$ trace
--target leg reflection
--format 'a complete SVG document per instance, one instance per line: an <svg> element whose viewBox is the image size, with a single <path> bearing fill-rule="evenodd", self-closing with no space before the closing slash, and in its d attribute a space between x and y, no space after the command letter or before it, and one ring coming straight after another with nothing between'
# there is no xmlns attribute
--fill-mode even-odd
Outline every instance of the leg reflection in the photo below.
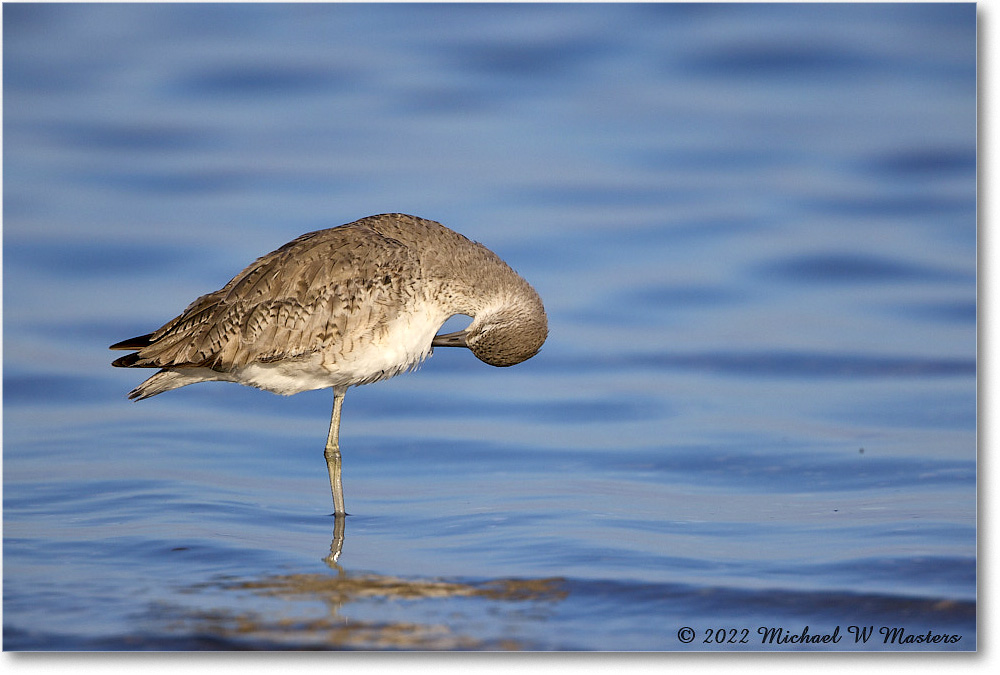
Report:
<svg viewBox="0 0 1000 675"><path fill-rule="evenodd" d="M343 514L336 514L334 528L333 537L330 548L330 554L323 560L332 568L336 568L339 572L343 572L338 563L338 560L342 552L345 537L346 521L346 516Z"/></svg>

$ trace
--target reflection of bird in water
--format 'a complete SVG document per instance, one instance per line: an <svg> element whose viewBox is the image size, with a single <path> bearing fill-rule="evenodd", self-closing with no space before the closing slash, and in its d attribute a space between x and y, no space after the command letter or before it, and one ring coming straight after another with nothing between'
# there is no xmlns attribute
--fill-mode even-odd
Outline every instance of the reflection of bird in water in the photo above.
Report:
<svg viewBox="0 0 1000 675"><path fill-rule="evenodd" d="M129 399L141 399L197 382L230 381L286 395L328 387L334 389L334 403L326 451L336 515L344 515L338 435L342 403L347 387L383 380L416 367L437 346L467 347L481 360L493 366L512 366L535 355L547 337L547 321L542 301L531 286L490 250L437 223L401 213L368 217L346 225L306 234L254 262L218 291L199 297L180 315L152 333L113 344L110 349L136 350L112 362L114 366L162 369L130 392ZM474 317L467 329L445 335L435 335L443 323L456 313Z"/></svg>

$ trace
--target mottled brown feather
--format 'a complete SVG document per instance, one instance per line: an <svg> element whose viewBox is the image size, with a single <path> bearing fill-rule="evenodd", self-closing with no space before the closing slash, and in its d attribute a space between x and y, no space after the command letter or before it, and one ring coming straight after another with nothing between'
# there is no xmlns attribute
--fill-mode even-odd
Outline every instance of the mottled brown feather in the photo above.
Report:
<svg viewBox="0 0 1000 675"><path fill-rule="evenodd" d="M395 317L406 304L400 300L420 281L421 271L415 255L402 244L362 224L355 224L309 233L256 260L221 289L197 298L185 311L152 334L119 343L114 348L138 348L135 358L122 357L114 365L159 368L208 367L224 373L251 363L297 358L336 347L347 349L350 345L338 345L348 334L377 330ZM380 283L386 276L409 283L411 289ZM358 299L363 297L368 299L362 310Z"/></svg>

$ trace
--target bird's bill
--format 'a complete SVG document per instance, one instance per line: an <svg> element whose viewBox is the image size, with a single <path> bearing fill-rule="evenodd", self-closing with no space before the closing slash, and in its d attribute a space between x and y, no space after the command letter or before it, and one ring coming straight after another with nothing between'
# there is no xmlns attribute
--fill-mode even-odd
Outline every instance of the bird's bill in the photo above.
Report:
<svg viewBox="0 0 1000 675"><path fill-rule="evenodd" d="M468 334L465 330L447 334L436 335L432 341L432 346L437 347L468 347L467 339Z"/></svg>

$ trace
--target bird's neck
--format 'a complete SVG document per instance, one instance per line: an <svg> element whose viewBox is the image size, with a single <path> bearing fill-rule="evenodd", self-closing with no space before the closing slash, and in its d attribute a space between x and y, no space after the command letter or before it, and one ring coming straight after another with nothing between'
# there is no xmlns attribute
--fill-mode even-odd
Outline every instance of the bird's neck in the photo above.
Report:
<svg viewBox="0 0 1000 675"><path fill-rule="evenodd" d="M496 312L523 309L526 313L541 305L541 300L530 285L497 256L483 246L475 245L456 252L444 259L425 261L425 272L429 279L439 280L434 286L436 295L451 312L477 317Z"/></svg>

